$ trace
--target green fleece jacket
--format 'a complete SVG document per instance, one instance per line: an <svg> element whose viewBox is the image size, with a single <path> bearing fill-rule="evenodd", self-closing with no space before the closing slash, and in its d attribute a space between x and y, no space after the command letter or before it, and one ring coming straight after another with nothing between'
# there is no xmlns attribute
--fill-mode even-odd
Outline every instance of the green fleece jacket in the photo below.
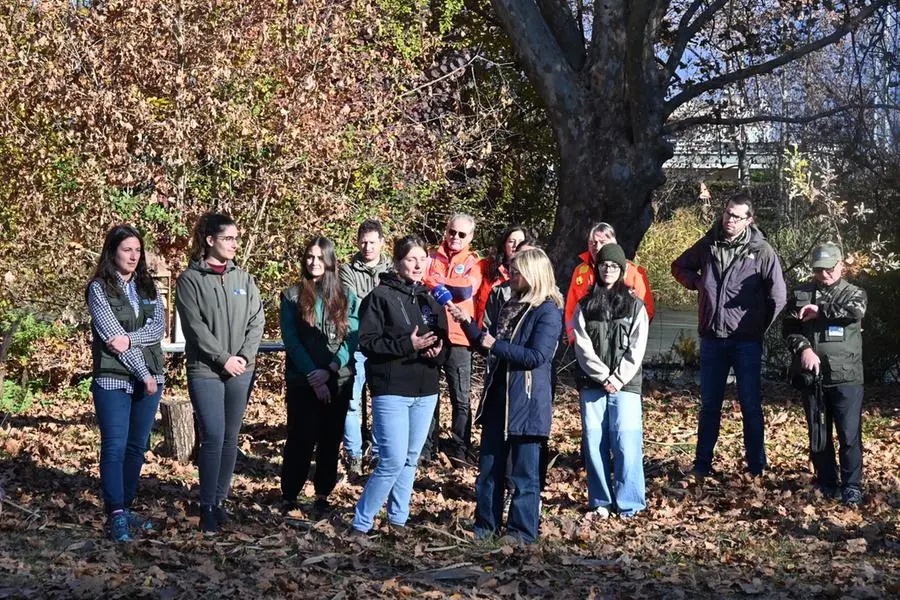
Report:
<svg viewBox="0 0 900 600"><path fill-rule="evenodd" d="M207 378L221 377L224 373L223 367L229 358L236 355L246 359L248 371L253 369L256 355L264 330L264 313L259 291L252 276L229 260L223 275L216 274L204 260L191 262L186 270L179 277L176 286L176 303L185 337L185 349L188 377Z"/></svg>

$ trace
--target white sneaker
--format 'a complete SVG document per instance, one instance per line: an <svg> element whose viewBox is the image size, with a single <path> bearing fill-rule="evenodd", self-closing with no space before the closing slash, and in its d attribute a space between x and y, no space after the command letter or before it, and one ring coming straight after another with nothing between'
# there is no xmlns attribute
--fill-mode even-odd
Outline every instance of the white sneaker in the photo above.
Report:
<svg viewBox="0 0 900 600"><path fill-rule="evenodd" d="M609 511L606 507L602 506L598 506L594 511L596 518L603 519L608 519L610 515Z"/></svg>

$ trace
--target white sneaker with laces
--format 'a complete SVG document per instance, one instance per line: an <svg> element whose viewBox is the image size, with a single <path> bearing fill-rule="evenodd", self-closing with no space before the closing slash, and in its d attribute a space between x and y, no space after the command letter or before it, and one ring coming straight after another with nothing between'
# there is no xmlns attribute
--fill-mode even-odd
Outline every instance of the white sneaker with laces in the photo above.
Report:
<svg viewBox="0 0 900 600"><path fill-rule="evenodd" d="M610 515L609 510L603 506L599 506L593 511L597 518L602 519L608 519Z"/></svg>

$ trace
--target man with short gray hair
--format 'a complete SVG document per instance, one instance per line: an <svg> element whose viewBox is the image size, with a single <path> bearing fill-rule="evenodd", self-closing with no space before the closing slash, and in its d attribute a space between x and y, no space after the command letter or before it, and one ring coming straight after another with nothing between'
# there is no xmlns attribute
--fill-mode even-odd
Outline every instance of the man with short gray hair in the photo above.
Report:
<svg viewBox="0 0 900 600"><path fill-rule="evenodd" d="M484 266L477 252L470 249L475 229L475 218L463 213L456 213L447 221L443 243L431 253L424 284L431 288L442 284L452 293L453 303L471 315L475 314L474 298L482 283ZM461 325L448 313L450 352L443 368L447 379L452 411L451 437L447 454L459 462L466 463L471 446L471 388L472 356L470 343ZM439 401L435 409L435 415L431 431L421 455L427 460L437 452L437 432L439 428Z"/></svg>

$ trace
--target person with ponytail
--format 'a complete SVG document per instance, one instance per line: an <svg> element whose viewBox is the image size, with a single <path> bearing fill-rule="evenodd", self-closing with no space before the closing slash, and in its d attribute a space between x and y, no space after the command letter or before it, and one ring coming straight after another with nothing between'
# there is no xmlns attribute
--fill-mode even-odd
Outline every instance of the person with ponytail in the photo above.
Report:
<svg viewBox="0 0 900 600"><path fill-rule="evenodd" d="M215 534L228 519L223 503L228 496L237 454L237 439L249 397L254 375L255 358L264 331L264 314L259 291L252 276L234 263L239 241L237 225L230 216L220 213L206 213L199 218L194 230L189 267L178 279L176 287L176 303L184 333L189 396L200 425L201 438L198 459L201 510L200 529L207 534Z"/></svg>
<svg viewBox="0 0 900 600"><path fill-rule="evenodd" d="M316 497L313 509L320 517L330 508L328 497L336 484L339 450L353 387L352 358L357 346L358 332L358 301L356 295L342 284L333 243L324 237L313 237L303 250L300 282L281 293L280 321L286 356L285 372L287 413L287 437L284 448L281 481L283 512L292 510L308 474L314 452L316 465L314 483Z"/></svg>
<svg viewBox="0 0 900 600"><path fill-rule="evenodd" d="M164 332L165 322L162 300L148 271L142 237L136 229L126 225L118 225L108 231L95 272L86 289L86 298L91 319L92 338L92 394L101 435L100 474L102 493L107 514L110 539L119 542L130 541L133 532L151 529L153 525L132 510L150 431L154 422L164 383L164 363L160 343Z"/></svg>
<svg viewBox="0 0 900 600"><path fill-rule="evenodd" d="M642 363L647 343L649 318L643 303L624 281L628 262L619 244L609 243L598 250L594 276L595 284L591 293L579 301L573 316L574 349L580 370L577 377L581 400L583 447L587 467L589 508L602 518L607 518L614 509L622 517L631 517L646 507L642 446L643 440L642 417Z"/></svg>

